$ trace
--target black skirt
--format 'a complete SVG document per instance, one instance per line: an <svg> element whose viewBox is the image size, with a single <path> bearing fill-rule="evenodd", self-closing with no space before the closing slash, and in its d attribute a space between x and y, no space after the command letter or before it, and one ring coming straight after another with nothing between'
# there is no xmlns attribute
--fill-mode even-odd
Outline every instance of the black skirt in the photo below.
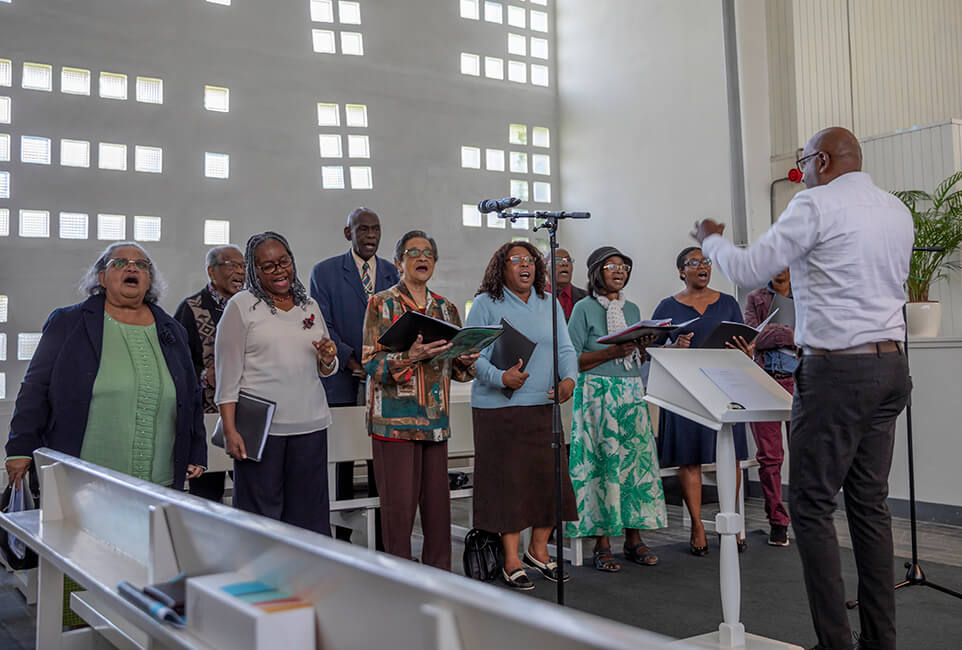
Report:
<svg viewBox="0 0 962 650"><path fill-rule="evenodd" d="M552 404L488 409L473 408L475 467L473 498L473 527L493 532L506 533L518 532L529 527L553 527L556 522L553 436L552 431ZM565 453L562 458L562 488L564 521L576 521L578 516L574 493L567 469L567 458Z"/></svg>

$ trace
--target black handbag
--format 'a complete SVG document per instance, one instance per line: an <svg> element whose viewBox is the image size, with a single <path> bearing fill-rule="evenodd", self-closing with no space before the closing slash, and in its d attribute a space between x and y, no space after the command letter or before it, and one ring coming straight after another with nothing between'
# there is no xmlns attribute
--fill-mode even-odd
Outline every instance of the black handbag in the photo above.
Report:
<svg viewBox="0 0 962 650"><path fill-rule="evenodd" d="M471 529L464 539L463 568L466 576L486 582L491 582L497 578L504 564L504 554L500 534L478 529Z"/></svg>
<svg viewBox="0 0 962 650"><path fill-rule="evenodd" d="M0 530L0 550L7 565L13 570L18 571L32 569L38 567L38 558L36 553L28 547L20 545L22 556L15 551L11 543L13 536L5 531ZM29 487L25 476L22 482L24 490L24 503L23 510L30 510L36 507L36 499ZM13 491L12 486L8 485L0 498L0 510L5 514L9 513Z"/></svg>

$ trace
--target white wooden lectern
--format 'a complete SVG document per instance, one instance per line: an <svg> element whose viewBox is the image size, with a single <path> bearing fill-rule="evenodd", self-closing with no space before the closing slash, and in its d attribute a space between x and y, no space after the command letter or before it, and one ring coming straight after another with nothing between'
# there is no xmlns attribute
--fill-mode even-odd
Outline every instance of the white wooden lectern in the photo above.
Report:
<svg viewBox="0 0 962 650"><path fill-rule="evenodd" d="M647 389L647 401L708 427L718 431L716 446L717 482L720 505L720 511L716 518L716 530L721 535L720 578L723 620L717 631L687 639L687 643L722 648L796 648L800 647L745 633L744 626L740 621L740 573L736 537L742 528L741 516L735 512L736 490L736 464L732 424L742 422L767 421L784 421L790 419L792 397L741 351L733 350L705 349L648 349L652 360Z"/></svg>

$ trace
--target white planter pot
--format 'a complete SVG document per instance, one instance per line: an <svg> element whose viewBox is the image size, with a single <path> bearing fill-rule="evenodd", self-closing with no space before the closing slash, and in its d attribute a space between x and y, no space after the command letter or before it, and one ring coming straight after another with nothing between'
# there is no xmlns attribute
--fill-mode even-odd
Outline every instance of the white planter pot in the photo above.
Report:
<svg viewBox="0 0 962 650"><path fill-rule="evenodd" d="M942 317L942 307L940 302L932 301L930 302L909 302L906 306L906 318L909 337L916 338L933 338L939 336Z"/></svg>

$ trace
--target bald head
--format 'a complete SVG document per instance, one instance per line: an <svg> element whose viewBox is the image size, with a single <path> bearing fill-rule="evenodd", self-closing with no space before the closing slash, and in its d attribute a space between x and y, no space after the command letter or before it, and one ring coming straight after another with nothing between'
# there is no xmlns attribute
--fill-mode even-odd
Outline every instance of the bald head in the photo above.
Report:
<svg viewBox="0 0 962 650"><path fill-rule="evenodd" d="M830 127L815 134L807 143L800 158L804 161L802 168L804 184L809 188L826 184L844 174L861 170L862 156L860 144L852 132L842 127Z"/></svg>

